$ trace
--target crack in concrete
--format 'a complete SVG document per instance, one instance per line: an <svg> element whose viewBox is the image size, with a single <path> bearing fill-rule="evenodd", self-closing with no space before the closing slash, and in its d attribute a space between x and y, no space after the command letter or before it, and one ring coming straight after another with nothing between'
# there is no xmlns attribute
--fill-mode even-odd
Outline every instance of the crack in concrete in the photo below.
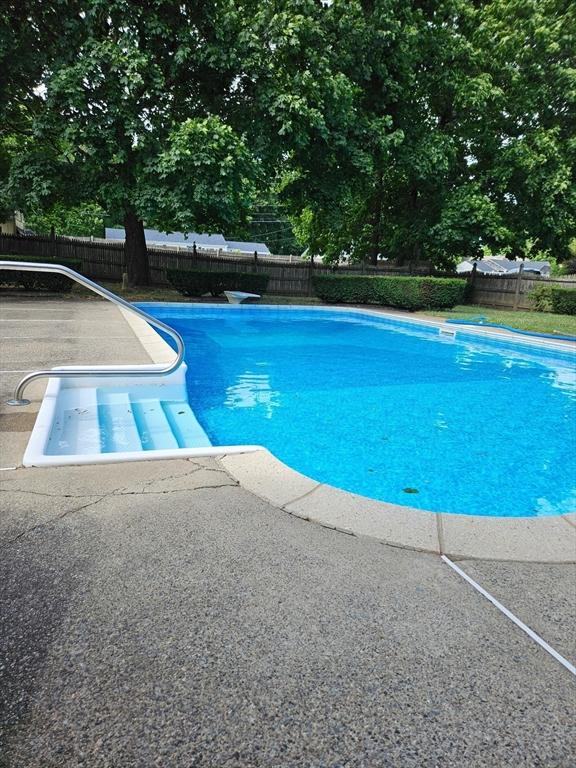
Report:
<svg viewBox="0 0 576 768"><path fill-rule="evenodd" d="M239 487L239 483L235 481L215 485L203 485L190 488L172 489L157 491L150 490L134 491L126 491L122 488L113 490L101 495L91 494L86 494L82 496L70 494L56 494L10 489L1 489L7 492L11 491L52 498L78 498L93 499L85 504L63 512L24 530L12 538L0 543L0 547L14 543L29 534L41 528L45 528L58 522L68 516L93 506L109 498L121 496L162 495L191 492L200 490L215 489L230 487ZM195 474L196 470L190 473L149 481L147 485L154 483L185 476L189 474ZM227 473L218 470L222 475Z"/></svg>
<svg viewBox="0 0 576 768"><path fill-rule="evenodd" d="M315 492L320 488L323 487L323 484L319 483L314 486L314 487L303 494L294 498L289 501L284 503L280 508L290 512L287 508L292 505L306 498Z"/></svg>
<svg viewBox="0 0 576 768"><path fill-rule="evenodd" d="M221 469L217 467L210 467L200 464L195 463L192 459L188 459L193 465L199 469L202 469L208 472L222 473L229 474L225 469Z"/></svg>
<svg viewBox="0 0 576 768"><path fill-rule="evenodd" d="M180 490L194 490L194 488L174 489L170 491L161 491L147 490L156 483L161 483L193 475L206 468L200 465L195 465L195 469L159 478L155 478L144 482L137 490L128 491L126 486L113 491L113 495L130 495L139 494L144 495L156 493L178 492ZM221 470L208 470L206 471L218 472L226 476L226 473ZM217 487L215 486L201 486L204 487Z"/></svg>
<svg viewBox="0 0 576 768"><path fill-rule="evenodd" d="M239 487L239 482L230 482L216 485L204 485L187 488L160 490L156 491L152 490L144 491L125 491L121 490L113 493L114 496L139 495L159 495L179 493L192 492L205 489L217 489L227 487Z"/></svg>
<svg viewBox="0 0 576 768"><path fill-rule="evenodd" d="M197 469L160 478L156 478L144 482L141 487L134 490L127 490L127 486L117 488L102 494L85 494L55 493L34 491L20 488L1 488L0 493L19 493L49 498L58 498L65 499L69 498L86 499L94 498L103 499L110 496L131 495L144 495L170 493L175 493L183 491L192 491L207 488L216 488L228 486L230 487L239 485L238 481L230 478L232 482L219 485L206 485L187 488L155 491L149 487L156 483L161 483L195 474L199 471L206 468L198 465ZM221 470L210 470L228 477L227 473Z"/></svg>
<svg viewBox="0 0 576 768"><path fill-rule="evenodd" d="M53 498L78 498L78 499L95 497L102 498L102 494L81 494L59 493L40 492L18 488L0 488L0 493L18 493Z"/></svg>
<svg viewBox="0 0 576 768"><path fill-rule="evenodd" d="M55 516L49 520L39 523L23 531L11 539L9 539L3 544L11 544L21 539L25 536L41 528L44 528L60 521L69 515L74 514L87 508L95 505L102 501L105 497L99 497L97 499L72 510L68 510L60 514Z"/></svg>

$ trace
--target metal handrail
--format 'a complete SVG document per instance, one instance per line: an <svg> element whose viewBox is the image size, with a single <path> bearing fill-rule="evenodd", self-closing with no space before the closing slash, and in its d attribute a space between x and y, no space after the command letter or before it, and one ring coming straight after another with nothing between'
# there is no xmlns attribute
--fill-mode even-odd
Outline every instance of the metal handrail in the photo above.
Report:
<svg viewBox="0 0 576 768"><path fill-rule="evenodd" d="M81 368L67 367L65 371L56 369L36 371L26 375L16 386L13 399L6 402L10 405L26 405L31 402L22 397L25 388L34 380L45 377L72 378L90 376L106 377L125 376L165 376L175 371L182 362L184 354L184 342L180 334L161 321L149 315L118 296L66 266L55 264L6 261L0 261L0 269L5 270L56 273L64 275L93 291L116 305L124 307L157 328L164 331L174 339L177 347L177 355L175 361L167 367L161 368L150 366L146 366L115 368Z"/></svg>

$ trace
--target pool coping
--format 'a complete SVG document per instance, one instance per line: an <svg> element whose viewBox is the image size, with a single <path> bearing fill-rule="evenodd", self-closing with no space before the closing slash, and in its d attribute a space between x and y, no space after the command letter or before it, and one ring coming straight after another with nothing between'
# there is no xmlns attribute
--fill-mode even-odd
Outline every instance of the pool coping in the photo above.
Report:
<svg viewBox="0 0 576 768"><path fill-rule="evenodd" d="M507 560L546 563L576 563L576 513L548 517L508 518L430 512L418 508L381 502L320 483L299 473L283 463L263 446L235 446L232 453L228 447L214 447L203 454L216 456L219 463L242 487L287 513L345 534L372 538L390 546L446 555L454 560L469 559ZM526 337L517 338L513 333L467 327L464 332L439 320L406 317L405 315L353 307L304 307L313 311L324 309L350 311L446 329L451 333L455 332L507 340L562 351L575 351L564 342ZM164 363L173 350L150 325L127 310L120 309L153 362ZM268 306L284 311L292 310L294 305L243 305L203 304L202 307L240 311ZM166 305L192 306L179 302L157 302Z"/></svg>
<svg viewBox="0 0 576 768"><path fill-rule="evenodd" d="M374 539L391 546L446 555L454 560L467 559L517 561L547 563L576 563L576 514L526 518L507 518L434 512L374 500L321 483L297 472L282 462L265 448L256 452L234 455L223 453L218 459L219 464L244 488L289 514L347 534Z"/></svg>

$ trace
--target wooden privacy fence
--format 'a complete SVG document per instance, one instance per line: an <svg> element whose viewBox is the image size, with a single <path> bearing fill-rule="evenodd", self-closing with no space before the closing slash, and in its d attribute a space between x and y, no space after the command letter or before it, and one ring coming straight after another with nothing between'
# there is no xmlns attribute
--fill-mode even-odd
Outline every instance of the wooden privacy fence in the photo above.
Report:
<svg viewBox="0 0 576 768"><path fill-rule="evenodd" d="M310 295L312 291L312 275L333 274L332 268L309 262L290 262L288 256L284 262L281 256L271 258L248 256L229 256L197 248L196 256L190 251L161 248L149 248L150 279L153 285L162 286L167 284L166 269L189 269L219 272L241 272L264 273L270 276L267 293L279 295L296 296ZM0 235L0 254L41 257L52 260L80 259L82 274L96 280L120 282L125 269L124 243L93 242L82 238ZM424 263L408 266L400 266L384 263L378 267L348 266L339 266L337 272L343 274L429 274L431 265Z"/></svg>
<svg viewBox="0 0 576 768"><path fill-rule="evenodd" d="M471 277L472 290L471 299L472 303L488 306L517 309L534 309L529 297L532 290L538 285L562 286L576 289L576 276L568 276L564 278L545 278L527 273L519 273L512 276L490 275L483 275L477 274Z"/></svg>

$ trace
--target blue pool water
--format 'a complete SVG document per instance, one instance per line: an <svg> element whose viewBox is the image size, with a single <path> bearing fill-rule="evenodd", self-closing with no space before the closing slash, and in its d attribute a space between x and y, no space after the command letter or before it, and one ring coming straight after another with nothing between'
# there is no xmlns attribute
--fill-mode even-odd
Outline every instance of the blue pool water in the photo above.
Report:
<svg viewBox="0 0 576 768"><path fill-rule="evenodd" d="M189 403L214 445L262 444L289 466L321 482L373 498L432 511L510 517L552 515L576 511L576 356L530 345L489 339L458 330L456 338L439 334L437 327L354 312L322 309L139 304L142 308L176 328L185 338Z"/></svg>

